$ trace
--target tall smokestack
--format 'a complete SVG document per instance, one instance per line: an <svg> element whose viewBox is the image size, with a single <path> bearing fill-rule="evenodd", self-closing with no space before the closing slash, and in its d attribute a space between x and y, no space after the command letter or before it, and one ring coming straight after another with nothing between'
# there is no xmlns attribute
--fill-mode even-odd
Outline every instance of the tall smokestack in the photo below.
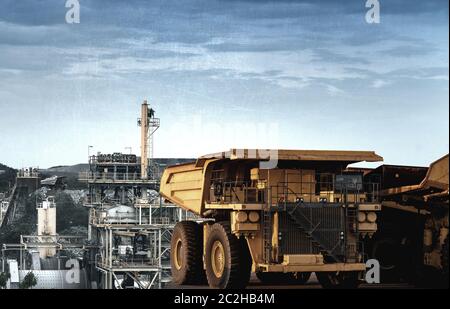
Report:
<svg viewBox="0 0 450 309"><path fill-rule="evenodd" d="M148 179L148 155L149 147L148 143L149 137L148 139L149 130L148 107L147 100L144 100L144 101L141 107L141 179Z"/></svg>

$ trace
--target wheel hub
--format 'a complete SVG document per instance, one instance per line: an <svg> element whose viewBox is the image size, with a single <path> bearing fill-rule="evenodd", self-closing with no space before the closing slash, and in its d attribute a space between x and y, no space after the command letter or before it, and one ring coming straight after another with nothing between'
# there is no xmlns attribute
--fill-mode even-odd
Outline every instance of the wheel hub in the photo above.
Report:
<svg viewBox="0 0 450 309"><path fill-rule="evenodd" d="M175 256L174 262L176 269L179 270L182 268L183 251L183 247L182 240L180 239L178 239L175 246L175 251L174 258Z"/></svg>
<svg viewBox="0 0 450 309"><path fill-rule="evenodd" d="M212 269L214 273L214 275L218 278L222 277L224 271L225 265L225 252L222 243L219 241L215 241L212 247L211 254L211 259Z"/></svg>

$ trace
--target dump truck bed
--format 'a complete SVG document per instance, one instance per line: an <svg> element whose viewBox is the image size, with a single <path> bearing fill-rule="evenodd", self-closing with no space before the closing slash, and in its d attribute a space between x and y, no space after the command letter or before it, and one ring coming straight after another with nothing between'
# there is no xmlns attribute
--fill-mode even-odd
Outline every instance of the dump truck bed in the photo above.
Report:
<svg viewBox="0 0 450 309"><path fill-rule="evenodd" d="M392 196L404 194L419 195L426 195L431 193L438 194L436 193L448 194L449 184L449 155L447 155L432 163L428 169L426 174L424 178L419 183L407 185L385 189L385 190L380 193L384 196Z"/></svg>
<svg viewBox="0 0 450 309"><path fill-rule="evenodd" d="M323 164L336 165L344 168L349 164L363 161L372 162L382 161L384 159L371 151L332 151L310 150L292 150L232 149L229 151L221 152L200 157L195 162L172 166L166 168L161 178L160 191L161 196L175 204L198 215L202 215L204 211L205 200L209 192L210 182L212 176L209 167L210 163L221 161L225 164L228 162L239 160L252 163L266 161L270 158L278 163L289 162L299 162L315 164Z"/></svg>

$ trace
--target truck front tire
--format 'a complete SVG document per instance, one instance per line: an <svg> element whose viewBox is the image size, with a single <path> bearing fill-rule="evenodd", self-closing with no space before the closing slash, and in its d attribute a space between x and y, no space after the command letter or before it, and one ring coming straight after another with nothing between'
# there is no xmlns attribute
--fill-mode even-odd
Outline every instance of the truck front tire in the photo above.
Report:
<svg viewBox="0 0 450 309"><path fill-rule="evenodd" d="M172 234L171 245L171 259L172 281L173 282L178 285L191 284L201 284L204 280L204 272L202 263L203 243L203 231L202 226L192 221L182 221L177 223Z"/></svg>
<svg viewBox="0 0 450 309"><path fill-rule="evenodd" d="M206 275L210 287L222 289L240 289L245 288L249 281L252 261L250 255L247 244L244 238L239 239L231 233L230 225L225 222L212 224L206 244L205 257Z"/></svg>

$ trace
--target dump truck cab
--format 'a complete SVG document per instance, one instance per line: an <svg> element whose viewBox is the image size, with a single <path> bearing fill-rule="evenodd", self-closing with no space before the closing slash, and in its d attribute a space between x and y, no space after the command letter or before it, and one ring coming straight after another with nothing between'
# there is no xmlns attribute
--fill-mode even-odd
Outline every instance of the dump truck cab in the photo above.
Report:
<svg viewBox="0 0 450 309"><path fill-rule="evenodd" d="M255 272L260 280L268 282L305 283L313 271L324 287L356 286L360 275L365 271L364 239L371 237L377 230L377 211L382 210L378 200L378 183L363 183L363 173L347 170L349 164L363 161L374 162L383 160L373 152L357 151L260 150L233 149L229 151L204 156L192 163L167 168L161 179L161 196L207 220L200 224L193 222L180 222L175 229L172 240L172 273L176 284L200 282L204 270L210 287L221 288L246 287L251 272Z"/></svg>

